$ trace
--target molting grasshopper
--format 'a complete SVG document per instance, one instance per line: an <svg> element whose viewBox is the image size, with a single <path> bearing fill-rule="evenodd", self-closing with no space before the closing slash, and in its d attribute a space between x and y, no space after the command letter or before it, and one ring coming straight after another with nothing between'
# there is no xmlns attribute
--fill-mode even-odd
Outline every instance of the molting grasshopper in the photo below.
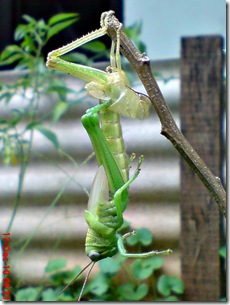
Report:
<svg viewBox="0 0 230 305"><path fill-rule="evenodd" d="M123 225L123 213L127 207L128 199L128 188L138 175L140 171L140 166L143 160L143 155L139 159L137 169L131 178L129 178L129 164L125 149L120 123L120 115L126 116L131 118L144 119L150 114L150 101L148 97L135 91L131 88L125 72L121 69L120 48L120 35L121 23L117 31L117 37L116 44L112 41L110 57L110 66L104 71L64 61L60 56L92 40L100 37L106 34L108 18L114 12L110 11L102 14L100 23L101 28L63 47L53 51L48 54L47 67L61 71L70 74L87 82L85 87L89 95L100 100L99 105L87 110L85 115L82 116L82 123L86 130L91 140L96 156L99 167L96 174L89 197L88 208L85 212L85 219L89 227L86 239L86 253L92 261L60 292L62 293L68 286L72 284L81 273L92 264L85 280L80 294L78 300L80 300L88 277L95 263L100 260L114 255L119 251L121 255L128 257L139 258L143 258L158 255L166 255L172 252L170 249L162 251L152 251L144 253L127 253L124 246L124 240L136 232L132 232L122 235L118 234L117 230ZM135 158L132 155L131 161Z"/></svg>

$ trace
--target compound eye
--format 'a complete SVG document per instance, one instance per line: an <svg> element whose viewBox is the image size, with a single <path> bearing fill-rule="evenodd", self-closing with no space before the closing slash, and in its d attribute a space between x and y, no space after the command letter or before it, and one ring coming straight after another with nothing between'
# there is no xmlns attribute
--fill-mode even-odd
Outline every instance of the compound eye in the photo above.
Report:
<svg viewBox="0 0 230 305"><path fill-rule="evenodd" d="M100 256L100 253L99 253L95 251L91 251L88 255L89 258L93 261L97 260Z"/></svg>

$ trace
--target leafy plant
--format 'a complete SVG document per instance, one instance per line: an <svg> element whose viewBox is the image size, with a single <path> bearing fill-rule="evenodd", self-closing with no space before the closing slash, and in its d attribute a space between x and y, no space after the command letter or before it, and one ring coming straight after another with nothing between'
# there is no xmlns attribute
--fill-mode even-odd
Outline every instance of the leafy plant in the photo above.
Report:
<svg viewBox="0 0 230 305"><path fill-rule="evenodd" d="M7 83L0 83L0 91L1 89L0 101L2 108L7 110L7 116L4 112L0 118L0 155L3 164L9 166L19 165L19 178L10 222L5 232L10 232L22 197L22 193L26 171L33 152L33 139L35 130L41 134L54 145L60 155L66 156L76 165L72 159L66 153L62 151L57 135L52 130L52 123L56 123L68 109L80 102L75 98L74 102L68 100L67 95L70 93L76 96L79 92L69 88L67 86L58 73L49 70L45 67L45 63L42 51L47 42L55 35L79 19L78 13L63 13L51 17L46 23L43 19L37 20L30 16L26 15L23 16L23 22L17 26L14 36L16 43L8 46L4 49L0 56L0 66L5 67L11 65L15 67L14 71L18 77L16 81ZM31 232L24 238L17 241L17 255L19 256L26 248L36 232ZM52 105L44 110L44 97L47 97L52 104L54 94L59 100L52 109ZM51 209L63 192L63 188L47 209ZM29 300L39 297L27 289ZM17 295L18 300L21 300L21 296ZM11 246L15 247L12 241Z"/></svg>
<svg viewBox="0 0 230 305"><path fill-rule="evenodd" d="M220 248L219 252L220 256L226 260L226 253L227 255L226 250L226 245L224 245L224 246Z"/></svg>
<svg viewBox="0 0 230 305"><path fill-rule="evenodd" d="M29 145L26 154L24 150L25 143L30 144L24 138L26 132L30 131L32 136L34 128L39 131L51 141L52 141L56 148L60 148L57 139L53 133L42 126L44 119L47 119L47 116L39 117L39 104L41 95L56 92L62 101L66 101L66 95L69 91L64 82L57 78L53 78L54 72L48 71L45 66L42 51L49 39L68 26L78 20L78 14L73 13L59 14L50 18L46 24L44 20L37 20L27 15L23 16L25 23L19 24L15 31L14 38L20 45L9 45L2 51L0 65L2 66L12 64L16 64L16 71L21 70L21 77L13 84L0 83L1 95L0 101L5 103L6 107L10 103L16 95L22 97L22 107L11 110L11 120L0 119L0 135L3 141L1 151L4 163L7 164L17 162L17 158L24 156L24 163L27 163L30 154L31 146ZM25 126L24 130L19 133L17 129L18 124L25 119L30 122Z"/></svg>
<svg viewBox="0 0 230 305"><path fill-rule="evenodd" d="M162 274L161 268L164 262L162 257L152 257L145 259L138 259L132 260L124 258L120 254L114 257L104 259L98 262L100 270L87 284L83 293L83 300L98 301L119 301L123 302L128 301L179 301L184 291L184 287L183 282L179 278ZM63 270L66 266L66 260L62 258L49 261L44 272L48 277L50 285L42 290L41 287L32 287L19 289L15 297L18 301L22 300L27 301L31 300L36 301L73 301L77 299L81 289L83 276L77 279L75 283L66 290L63 294L59 295L60 291L73 279L80 270L79 265L70 271ZM143 236L143 240L141 240L141 244L145 244L147 239L151 236L151 241L153 238L151 232L145 228L137 230L139 236ZM140 242L140 238L135 245L136 247ZM143 232L147 232L145 238Z"/></svg>
<svg viewBox="0 0 230 305"><path fill-rule="evenodd" d="M14 38L17 43L6 47L2 52L0 66L15 65L15 69L20 72L20 76L16 82L12 84L0 83L1 94L0 100L7 108L14 100L15 96L19 96L21 100L21 106L12 109L9 118L0 117L0 138L1 142L0 151L4 165L12 165L19 164L20 168L18 188L11 220L6 231L10 231L20 202L26 170L29 163L32 151L32 142L35 129L48 139L60 153L63 153L56 135L46 123L49 118L53 123L57 122L66 111L77 103L67 100L67 94L79 94L75 90L68 88L63 80L53 71L48 70L45 66L42 51L47 42L55 35L79 19L78 14L72 13L54 15L46 23L43 19L37 20L27 15L23 16L24 23L20 24L16 29ZM159 274L163 263L163 258L156 257L140 260L128 260L118 255L113 258L108 258L99 262L100 271L87 285L83 295L83 299L95 301L106 301L117 300L121 301L160 300L178 300L183 291L183 285L179 279ZM82 285L82 277L62 295L58 296L60 291L80 270L79 265L70 271L66 270L66 259L60 258L49 262L45 270L45 275L49 281L49 287L43 288L43 282L37 287L26 287L18 289L15 293L15 301L71 301L76 300ZM83 47L94 54L94 58L89 59L81 53L71 53L72 59L85 64L92 64L92 61L108 53L104 44L97 42L93 42ZM141 227L136 235L126 240L130 247L136 247L141 253L141 248L150 246L153 239L151 232ZM52 96L54 93L59 99L51 112L41 112L41 96L45 95ZM144 48L139 39L141 25L134 25L133 28L127 29L128 34L140 48ZM120 281L119 273L125 274L126 281ZM21 122L26 122L25 127L19 128ZM27 246L29 240L22 249Z"/></svg>
<svg viewBox="0 0 230 305"><path fill-rule="evenodd" d="M136 22L134 23L128 27L127 26L124 30L127 36L133 41L137 48L141 53L146 51L146 46L142 40L141 41L140 37L142 30L142 22Z"/></svg>
<svg viewBox="0 0 230 305"><path fill-rule="evenodd" d="M221 247L219 251L220 256L223 260L223 265L224 263L223 269L224 267L223 273L224 271L224 277L225 281L223 282L226 282L226 264L227 250L226 245L225 245ZM225 301L227 300L226 295L222 297L221 297L220 301Z"/></svg>
<svg viewBox="0 0 230 305"><path fill-rule="evenodd" d="M52 123L57 122L64 113L71 107L79 103L76 99L73 103L67 99L67 94L76 94L80 93L67 87L64 81L60 78L56 72L48 70L45 66L42 50L48 41L55 35L79 19L78 13L62 13L51 17L46 23L43 19L37 20L30 16L26 15L23 16L24 23L18 25L15 31L14 37L17 44L10 45L5 48L1 54L0 59L0 66L15 65L15 71L19 74L19 78L13 83L0 83L0 88L1 92L0 101L6 108L10 109L10 103L12 104L9 118L0 117L0 152L3 164L8 165L20 164L19 182L15 204L11 220L6 231L10 231L19 203L23 186L26 169L30 159L32 151L32 142L35 129L50 141L61 154L62 151L57 136L47 125L47 120L50 119ZM48 96L51 101L54 94L58 96L59 100L55 105L53 109L48 111L42 111L41 97ZM15 98L21 101L15 106Z"/></svg>

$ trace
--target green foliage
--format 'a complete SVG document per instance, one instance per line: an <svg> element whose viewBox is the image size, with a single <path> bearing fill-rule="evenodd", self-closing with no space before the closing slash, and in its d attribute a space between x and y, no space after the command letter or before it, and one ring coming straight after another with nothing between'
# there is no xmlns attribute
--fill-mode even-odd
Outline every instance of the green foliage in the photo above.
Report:
<svg viewBox="0 0 230 305"><path fill-rule="evenodd" d="M119 301L123 302L130 301L179 301L184 291L184 284L179 278L162 274L162 269L164 261L162 257L152 257L144 259L128 259L118 254L114 257L104 259L98 262L100 272L95 275L87 284L83 293L82 300L95 301ZM66 261L63 257L49 261L45 269L45 274L49 282L49 286L42 289L42 286L38 287L34 287L22 288L18 290L15 296L15 301L76 301L79 295L83 281L82 275L77 278L75 283L68 288L63 294L59 295L60 291L82 270L77 265L72 271L66 270ZM143 240L139 239L138 243L145 244L145 239L143 232L147 232L148 237L150 232L144 228L137 230L139 236L143 236ZM153 238L151 233L151 240Z"/></svg>
<svg viewBox="0 0 230 305"><path fill-rule="evenodd" d="M126 261L126 258L120 255L116 257L109 257L98 262L100 269L104 274L111 275L113 276L114 275L121 269L122 263Z"/></svg>
<svg viewBox="0 0 230 305"><path fill-rule="evenodd" d="M56 291L50 288L46 289L42 292L42 300L48 302L56 301Z"/></svg>
<svg viewBox="0 0 230 305"><path fill-rule="evenodd" d="M157 288L160 294L164 296L164 297L168 297L172 294L174 293L178 295L181 295L184 291L184 285L181 279L178 279L180 278L164 275L162 275L159 279L158 283L157 284Z"/></svg>
<svg viewBox="0 0 230 305"><path fill-rule="evenodd" d="M38 298L39 292L40 294L40 290L39 288L29 287L27 288L25 288L18 290L15 296L15 301L19 302L22 301L32 302L37 300Z"/></svg>
<svg viewBox="0 0 230 305"><path fill-rule="evenodd" d="M31 146L25 139L25 135L29 130L33 134L34 128L38 131L50 141L51 141L56 148L60 149L57 137L49 128L43 126L44 122L49 116L49 114L43 115L39 114L39 105L41 95L48 94L58 94L60 101L66 105L65 111L71 106L67 101L67 93L73 92L73 90L68 89L63 81L56 77L57 73L48 70L45 66L42 50L50 38L78 20L78 14L74 13L68 13L66 14L59 14L52 17L46 23L43 19L37 20L30 16L26 15L23 16L24 23L18 25L15 31L14 37L18 45L14 44L6 47L1 54L0 59L0 66L14 64L17 71L21 70L19 79L12 84L0 83L1 92L0 101L7 106L14 99L16 95L21 97L22 105L16 109L12 109L10 119L0 119L0 137L2 144L0 151L3 163L7 165L25 162L26 163L29 158ZM19 134L17 125L26 120L28 123ZM56 121L64 112L57 114L55 108L52 115Z"/></svg>
<svg viewBox="0 0 230 305"><path fill-rule="evenodd" d="M227 251L226 244L219 249L219 254L220 256L223 260L224 261L223 268L222 272L224 273L224 278L226 278L226 263ZM220 300L221 301L225 302L227 300L226 295L225 295L221 297Z"/></svg>
<svg viewBox="0 0 230 305"><path fill-rule="evenodd" d="M14 37L15 41L19 42L20 40L20 45L11 45L6 47L1 54L0 63L1 66L8 65L17 62L17 68L28 68L32 70L36 70L37 62L38 60L40 64L43 59L41 53L42 48L44 47L50 38L78 20L78 14L74 13L68 13L64 14L59 14L54 16L49 19L47 24L43 19L37 20L32 17L27 15L23 15L24 23L18 25L15 31Z"/></svg>
<svg viewBox="0 0 230 305"><path fill-rule="evenodd" d="M142 30L142 22L135 22L134 24L130 25L130 26L125 28L124 30L126 34L133 42L137 48L140 52L145 52L146 50L146 46L140 38Z"/></svg>
<svg viewBox="0 0 230 305"><path fill-rule="evenodd" d="M138 286L132 283L128 283L120 286L118 289L119 294L122 301L140 301L147 295L148 291L148 285L144 283L143 283L139 285Z"/></svg>
<svg viewBox="0 0 230 305"><path fill-rule="evenodd" d="M135 259L133 260L125 258L120 255L116 255L115 257L103 259L104 260L98 262L100 271L87 285L83 294L83 300L98 301L119 301L123 302L128 301L163 301L172 299L173 301L180 300L180 296L183 294L184 288L182 281L178 278L164 275L161 270L164 261L162 257L151 257L143 259ZM151 232L145 228L139 228L136 235L138 237L135 243L130 242L136 247L141 245L140 252L142 252L142 247L150 246L153 237ZM127 240L128 243L129 238Z"/></svg>
<svg viewBox="0 0 230 305"><path fill-rule="evenodd" d="M224 246L220 248L219 252L220 256L224 258L225 260L226 258L226 253L227 255L226 250L226 245L224 245Z"/></svg>
<svg viewBox="0 0 230 305"><path fill-rule="evenodd" d="M54 15L46 23L43 19L37 20L27 15L23 15L24 22L16 28L14 38L17 43L6 47L1 54L0 61L1 66L16 65L16 71L20 71L20 76L16 82L8 84L4 83L0 84L1 95L0 100L7 108L16 96L20 96L22 101L21 107L12 110L9 118L0 118L0 137L1 143L0 152L3 163L7 165L20 164L20 181L15 202L14 215L16 215L16 211L20 201L25 173L31 156L33 133L37 130L61 152L61 147L55 133L45 123L49 119L55 124L68 109L79 102L72 102L67 99L68 94L78 94L72 89L68 88L57 72L48 70L45 66L42 51L47 42L55 35L79 19L78 14L72 13ZM181 281L165 276L160 277L164 259L157 257L153 257L145 259L128 260L122 256L118 255L114 257L105 259L99 262L100 272L93 277L86 286L83 295L83 300L100 301L133 301L174 300L178 300L183 291ZM16 301L73 301L77 299L82 285L82 275L77 279L75 284L69 287L62 295L58 295L63 288L79 273L81 267L77 266L72 270L66 270L66 259L61 258L49 261L45 269L45 276L50 284L43 288L43 282L37 287L20 288L14 295ZM83 64L91 65L92 61L108 54L104 44L97 42L92 42L84 46L85 51L97 53L90 60L83 54L76 52L71 54L72 58ZM153 237L149 230L141 227L135 236L127 239L127 244L131 247L136 247L141 253L143 248L152 245ZM42 95L52 96L54 93L59 99L51 112L43 114L39 110ZM145 46L139 40L141 25L136 24L126 31L141 51ZM10 231L15 216L13 216L9 225L6 231ZM18 128L21 122L26 122L24 129ZM123 228L128 224L124 224Z"/></svg>
<svg viewBox="0 0 230 305"><path fill-rule="evenodd" d="M64 82L55 71L51 71L46 68L42 51L49 39L70 25L78 20L79 16L75 13L68 13L66 14L59 14L50 18L47 23L43 19L37 20L30 16L26 15L23 16L23 23L19 24L16 29L14 34L15 44L7 46L2 52L0 56L0 66L3 67L11 65L15 67L15 74L18 76L14 82L5 83L0 83L0 104L8 110L7 117L4 112L0 118L0 155L2 163L9 166L19 165L19 180L14 203L11 219L6 230L10 232L20 203L26 171L33 149L32 143L34 131L38 132L54 145L57 150L61 153L61 147L56 135L46 121L56 122L73 104L67 100L67 94L71 93L76 95L78 92L68 88ZM51 300L56 298L56 292L53 297L51 289L43 291L41 296L41 287L26 287L15 292L12 290L16 301L32 301L39 300L41 297L45 300ZM57 268L64 268L60 261L55 264L47 267L49 271L53 268L57 274L51 276L50 280L53 285L58 285L63 284L63 279L68 282L73 273L69 272L58 275ZM60 99L59 103L65 104L65 110L60 111L59 107L50 107L48 111L42 111L41 97L47 96L51 101L53 95L57 95ZM23 251L26 247L30 240L30 236L21 241L17 252Z"/></svg>
<svg viewBox="0 0 230 305"><path fill-rule="evenodd" d="M163 258L161 257L152 257L144 259L139 259L134 262L132 268L132 272L135 277L140 280L143 280L149 277L154 271L159 269L162 267L163 263Z"/></svg>
<svg viewBox="0 0 230 305"><path fill-rule="evenodd" d="M100 272L95 275L87 284L83 293L82 300L95 301L119 301L123 302L130 301L179 301L184 291L184 284L179 278L161 273L164 262L162 257L151 257L144 259L128 259L118 254L114 257L104 259L98 262ZM75 283L69 287L63 294L59 295L60 291L80 272L80 267L76 266L72 271L65 270L66 266L66 261L63 257L49 261L45 269L45 273L50 283L48 287L41 289L41 287L25 288L19 290L16 295L17 300L25 301L29 300L36 301L76 301L79 295L83 281L83 276L78 277ZM143 237L141 244L145 243L145 238L142 232L147 232L148 237L149 231L143 228L136 231ZM153 239L152 233L150 238Z"/></svg>
<svg viewBox="0 0 230 305"><path fill-rule="evenodd" d="M59 259L55 259L51 261L49 261L45 269L45 272L49 273L50 272L56 271L58 270L66 267L66 260L63 258L57 258Z"/></svg>
<svg viewBox="0 0 230 305"><path fill-rule="evenodd" d="M151 231L150 231L146 228L142 228L138 230L137 229L137 234L136 234L132 236L127 239L127 244L131 246L138 245L138 244L143 246L147 246L151 244L153 239Z"/></svg>

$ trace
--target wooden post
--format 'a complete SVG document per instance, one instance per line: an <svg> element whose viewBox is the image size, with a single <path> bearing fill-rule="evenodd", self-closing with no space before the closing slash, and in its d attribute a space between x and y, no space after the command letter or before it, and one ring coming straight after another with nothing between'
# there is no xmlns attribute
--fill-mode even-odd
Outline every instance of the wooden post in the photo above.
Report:
<svg viewBox="0 0 230 305"><path fill-rule="evenodd" d="M182 132L197 152L215 175L222 178L221 170L223 161L222 148L222 130L223 100L222 96L223 74L223 57L222 53L223 45L223 39L219 36L204 36L198 37L182 38L181 65L181 101L180 108ZM181 250L182 278L185 284L185 290L184 301L220 301L220 259L219 255L220 241L220 216L218 207L208 192L202 184L184 161L182 159L181 164Z"/></svg>

